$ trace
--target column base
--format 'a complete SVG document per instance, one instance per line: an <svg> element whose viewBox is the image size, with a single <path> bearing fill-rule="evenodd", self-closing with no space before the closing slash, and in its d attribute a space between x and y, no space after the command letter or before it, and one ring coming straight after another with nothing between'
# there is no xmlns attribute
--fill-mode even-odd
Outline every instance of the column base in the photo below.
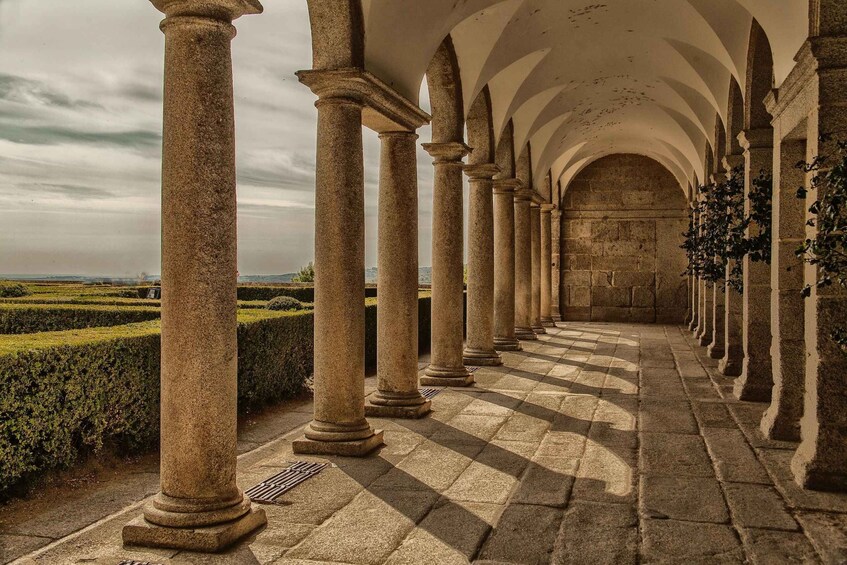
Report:
<svg viewBox="0 0 847 565"><path fill-rule="evenodd" d="M555 325L556 322L562 322L563 320L562 316L560 314L556 314L552 316L552 319Z"/></svg>
<svg viewBox="0 0 847 565"><path fill-rule="evenodd" d="M798 422L787 422L786 418L782 417L778 414L772 413L773 403L770 408L764 414L759 427L764 437L772 440L798 442L800 441L800 427ZM740 399L738 390L734 390L736 397ZM757 400L749 398L742 399L757 401Z"/></svg>
<svg viewBox="0 0 847 565"><path fill-rule="evenodd" d="M710 343L707 349L707 354L710 358L715 359L721 359L725 356L725 351L723 345L718 343L713 340L710 340Z"/></svg>
<svg viewBox="0 0 847 565"><path fill-rule="evenodd" d="M445 377L432 375L425 375L420 378L420 384L426 386L453 387L465 387L473 385L475 381L473 375L467 373L465 377Z"/></svg>
<svg viewBox="0 0 847 565"><path fill-rule="evenodd" d="M519 342L516 338L506 337L494 337L494 346L495 350L500 351L521 351L522 347Z"/></svg>
<svg viewBox="0 0 847 565"><path fill-rule="evenodd" d="M815 460L816 456L814 453L807 455L804 451L804 446L801 444L791 461L791 467L796 483L805 489L834 492L847 492L847 472L842 470L832 471L828 471L818 468Z"/></svg>
<svg viewBox="0 0 847 565"><path fill-rule="evenodd" d="M302 454L326 456L334 456L361 457L367 455L384 444L382 430L374 430L371 436L363 439L342 441L331 441L311 439L305 436L300 437L292 442L292 446L294 454Z"/></svg>
<svg viewBox="0 0 847 565"><path fill-rule="evenodd" d="M735 358L724 356L719 363L719 370L724 376L733 377L739 377L742 372L742 360Z"/></svg>
<svg viewBox="0 0 847 565"><path fill-rule="evenodd" d="M537 340L538 339L536 335L530 327L523 328L515 327L515 336L518 340L525 341Z"/></svg>
<svg viewBox="0 0 847 565"><path fill-rule="evenodd" d="M435 365L430 365L424 370L424 375L427 377L454 379L463 379L471 375L464 365L458 367L446 367Z"/></svg>
<svg viewBox="0 0 847 565"><path fill-rule="evenodd" d="M418 395L423 402L415 404L394 404L381 402L380 393L378 392L365 402L365 416L372 416L378 418L399 418L415 420L429 414L432 409L432 402L422 396Z"/></svg>
<svg viewBox="0 0 847 565"><path fill-rule="evenodd" d="M542 335L547 333L545 329L542 325L537 325L539 326L531 326L532 331L537 335Z"/></svg>
<svg viewBox="0 0 847 565"><path fill-rule="evenodd" d="M124 526L122 530L122 537L124 545L174 549L211 553L220 552L267 523L265 510L251 506L247 513L235 520L217 525L194 528L165 527L150 523L141 515Z"/></svg>
<svg viewBox="0 0 847 565"><path fill-rule="evenodd" d="M541 321L541 325L546 328L549 327L555 327L555 322L553 318L551 317L542 317Z"/></svg>
<svg viewBox="0 0 847 565"><path fill-rule="evenodd" d="M688 324L688 327L689 331L694 332L696 331L698 325L698 321L696 317L695 318L691 320L690 324Z"/></svg>
<svg viewBox="0 0 847 565"><path fill-rule="evenodd" d="M489 350L466 348L463 352L463 361L466 365L473 366L499 366L503 364L501 357L494 349Z"/></svg>
<svg viewBox="0 0 847 565"><path fill-rule="evenodd" d="M704 347L708 347L712 343L712 339L710 336L702 335L704 336L699 336L699 340L698 342L700 346Z"/></svg>

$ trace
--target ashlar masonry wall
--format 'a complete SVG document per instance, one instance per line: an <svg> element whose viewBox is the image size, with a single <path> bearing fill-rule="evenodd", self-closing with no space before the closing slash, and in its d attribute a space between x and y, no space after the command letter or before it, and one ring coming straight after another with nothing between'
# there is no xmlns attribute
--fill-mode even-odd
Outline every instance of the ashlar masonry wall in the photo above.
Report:
<svg viewBox="0 0 847 565"><path fill-rule="evenodd" d="M680 247L688 220L686 199L675 177L658 162L640 155L620 154L605 157L586 167L569 185L563 197L561 229L561 307L564 320L585 321L683 323L687 308L687 278L682 276L687 263L685 253Z"/></svg>

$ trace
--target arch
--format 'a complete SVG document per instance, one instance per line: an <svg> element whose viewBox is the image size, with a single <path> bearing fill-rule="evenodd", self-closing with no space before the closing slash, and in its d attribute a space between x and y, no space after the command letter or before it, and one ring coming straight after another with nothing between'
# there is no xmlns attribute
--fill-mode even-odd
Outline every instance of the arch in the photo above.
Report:
<svg viewBox="0 0 847 565"><path fill-rule="evenodd" d="M771 117L765 108L764 99L774 87L774 77L773 56L768 38L761 26L754 19L751 29L749 43L747 72L745 84L744 130L751 130L771 127Z"/></svg>
<svg viewBox="0 0 847 565"><path fill-rule="evenodd" d="M513 138L513 127L512 122L510 119L505 127L497 145L495 157L496 163L500 168L500 172L496 178L501 179L506 179L515 178L516 174L516 169L515 154Z"/></svg>
<svg viewBox="0 0 847 565"><path fill-rule="evenodd" d="M432 117L432 143L462 142L464 125L462 85L458 62L451 37L448 35L442 42L432 59L426 74Z"/></svg>
<svg viewBox="0 0 847 565"><path fill-rule="evenodd" d="M348 68L364 68L365 62L364 22L360 0L308 0L308 6L312 38L313 70L326 70Z"/></svg>
<svg viewBox="0 0 847 565"><path fill-rule="evenodd" d="M532 170L532 158L531 147L529 143L527 143L515 163L515 178L519 179L523 184L523 188L534 189L534 184Z"/></svg>
<svg viewBox="0 0 847 565"><path fill-rule="evenodd" d="M718 119L717 118L715 128L715 140L713 146L714 150L712 166L710 172L714 174L721 174L723 171L723 160L726 155L727 139L726 129L722 120Z"/></svg>
<svg viewBox="0 0 847 565"><path fill-rule="evenodd" d="M742 149L738 140L738 136L744 128L745 122L745 105L743 95L740 86L734 78L730 80L729 91L729 100L727 112L726 145L726 153L729 155L741 155Z"/></svg>
<svg viewBox="0 0 847 565"><path fill-rule="evenodd" d="M476 98L470 107L467 118L467 129L468 143L472 149L472 153L468 157L469 164L478 164L493 163L495 159L495 142L491 109L491 102L488 89L486 86Z"/></svg>

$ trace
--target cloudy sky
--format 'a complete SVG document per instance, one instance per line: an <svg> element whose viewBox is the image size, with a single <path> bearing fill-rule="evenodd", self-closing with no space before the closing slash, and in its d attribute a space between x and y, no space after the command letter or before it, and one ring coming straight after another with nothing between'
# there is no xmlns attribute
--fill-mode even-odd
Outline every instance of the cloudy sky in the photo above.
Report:
<svg viewBox="0 0 847 565"><path fill-rule="evenodd" d="M160 167L163 37L157 26L161 16L147 1L135 0L0 0L0 274L73 274L127 276L160 272ZM313 95L295 79L294 71L311 67L310 34L305 0L265 0L265 14L238 19L238 35L233 43L236 104L239 223L239 269L242 274L273 274L293 271L313 258L315 109ZM372 132L365 132L367 266L376 265L376 234L378 139ZM420 265L430 265L432 175L431 158L419 150ZM428 128L420 130L421 142L431 137Z"/></svg>

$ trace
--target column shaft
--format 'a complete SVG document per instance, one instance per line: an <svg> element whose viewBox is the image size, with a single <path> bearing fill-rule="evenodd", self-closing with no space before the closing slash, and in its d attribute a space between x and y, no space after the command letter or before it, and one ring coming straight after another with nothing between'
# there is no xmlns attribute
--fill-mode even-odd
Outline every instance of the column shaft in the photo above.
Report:
<svg viewBox="0 0 847 565"><path fill-rule="evenodd" d="M532 319L532 258L531 213L530 209L531 199L531 191L524 188L515 193L514 201L515 227L514 235L515 263L515 336L520 340L536 340L537 338L531 327Z"/></svg>
<svg viewBox="0 0 847 565"><path fill-rule="evenodd" d="M165 35L165 62L162 175L161 437L160 493L144 507L144 516L123 527L123 539L127 544L208 551L220 550L266 522L264 510L253 508L236 483L237 367L237 263L235 143L231 48L235 30L231 23L237 16L262 10L258 3L238 7L213 6L209 6L161 5L167 16L160 26Z"/></svg>
<svg viewBox="0 0 847 565"><path fill-rule="evenodd" d="M726 302L725 281L721 279L712 285L712 333L707 351L708 355L714 359L721 359L724 355L724 351L725 339L724 335L725 327Z"/></svg>
<svg viewBox="0 0 847 565"><path fill-rule="evenodd" d="M797 163L806 159L806 141L784 141L774 148L774 181L772 241L771 347L773 386L772 402L765 414L761 425L766 436L772 439L796 440L800 438L799 425L803 410L805 366L804 303L801 293L804 284L802 259L796 256L795 251L804 239L805 210L803 201L796 198L797 187L804 185L805 173L795 167Z"/></svg>
<svg viewBox="0 0 847 565"><path fill-rule="evenodd" d="M741 332L743 351L743 360L741 374L734 384L734 393L737 398L748 401L770 401L773 382L771 354L771 264L764 262L752 262L748 255L744 260L744 270L742 326ZM750 194L753 189L752 181L762 172L771 175L773 168L773 151L774 135L771 127L761 130L745 131L739 138L745 150L745 212L750 213ZM748 235L758 235L759 231L758 226L754 225L749 228Z"/></svg>
<svg viewBox="0 0 847 565"><path fill-rule="evenodd" d="M541 317L541 324L547 327L555 327L551 309L552 293L552 243L551 239L552 235L551 215L552 209L552 205L544 205L541 209L541 295L540 299Z"/></svg>
<svg viewBox="0 0 847 565"><path fill-rule="evenodd" d="M411 132L392 132L380 134L381 147L378 216L378 297L377 320L377 392L370 396L365 415L387 417L419 417L429 412L431 403L421 395L418 389L418 225L416 143L417 135Z"/></svg>
<svg viewBox="0 0 847 565"><path fill-rule="evenodd" d="M547 333L541 323L542 310L541 312L541 278L542 272L541 259L542 255L541 250L541 210L540 205L533 203L530 208L531 236L531 327L534 333L539 334Z"/></svg>
<svg viewBox="0 0 847 565"><path fill-rule="evenodd" d="M500 179L494 183L494 319L494 342L496 350L507 351L521 350L521 347L515 335L515 222L514 191L518 183L513 179Z"/></svg>
<svg viewBox="0 0 847 565"><path fill-rule="evenodd" d="M494 164L483 164L479 165L468 165L464 169L469 178L470 191L469 199L468 270L467 297L467 339L463 355L465 363L469 365L493 366L502 364L502 360L494 348L494 248L493 177L500 169Z"/></svg>
<svg viewBox="0 0 847 565"><path fill-rule="evenodd" d="M432 231L432 292L431 361L421 382L426 385L463 386L471 384L474 380L464 366L463 355L464 294L463 267L463 206L462 159L470 150L463 143L434 143L423 146L434 158L433 224Z"/></svg>
<svg viewBox="0 0 847 565"><path fill-rule="evenodd" d="M361 456L382 445L382 432L374 432L365 417L364 398L364 344L365 340L364 293L364 195L362 133L361 127L362 103L349 98L322 97L317 103L318 115L315 212L314 405L314 419L306 429L305 438L293 441L294 453L332 454Z"/></svg>
<svg viewBox="0 0 847 565"><path fill-rule="evenodd" d="M560 308L561 300L560 296L561 278L560 262L561 236L561 211L556 209L551 213L552 219L551 233L552 255L551 268L552 272L551 283L552 290L551 307L551 316L554 324L562 320Z"/></svg>

